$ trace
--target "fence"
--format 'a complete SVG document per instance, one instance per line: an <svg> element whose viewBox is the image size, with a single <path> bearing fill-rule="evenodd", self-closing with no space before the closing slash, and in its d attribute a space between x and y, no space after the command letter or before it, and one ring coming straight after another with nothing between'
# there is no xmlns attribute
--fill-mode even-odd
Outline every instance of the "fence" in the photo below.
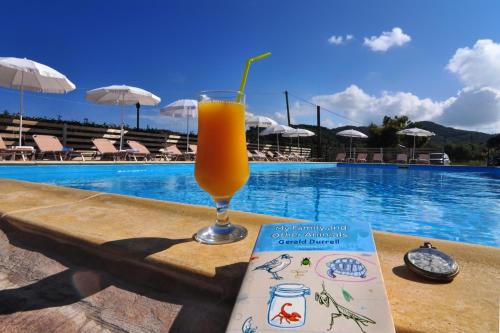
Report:
<svg viewBox="0 0 500 333"><path fill-rule="evenodd" d="M75 125L62 122L51 122L45 121L23 120L23 145L28 145L35 146L32 136L36 134L50 135L58 137L62 144L77 150L95 150L91 140L94 138L105 138L118 145L120 138L120 129L85 125ZM159 150L169 144L176 144L181 151L186 151L187 145L187 136L166 131L157 133L124 129L124 142L126 147L126 140L135 140L140 142L146 146L153 154L157 154ZM0 135L8 146L18 144L19 136L19 119L5 118L0 118ZM280 146L280 152L293 152L298 153L306 157L310 155L310 148L299 149L298 147ZM277 151L278 147L274 145L261 145L261 150L266 150ZM190 135L189 144L197 144L197 139L196 135ZM257 150L257 143L248 143L247 149L252 150Z"/></svg>
<svg viewBox="0 0 500 333"><path fill-rule="evenodd" d="M351 153L352 158L354 158L360 153L367 153L369 162L372 158L374 153L381 153L383 158L383 162L396 162L397 154L407 154L408 158L411 158L413 155L413 148L359 148L353 147ZM349 147L344 148L336 148L330 149L327 153L327 160L334 161L338 153L346 153L346 156L349 157ZM421 153L438 153L443 151L439 148L429 148L425 147L423 148L416 148L414 153L416 158Z"/></svg>

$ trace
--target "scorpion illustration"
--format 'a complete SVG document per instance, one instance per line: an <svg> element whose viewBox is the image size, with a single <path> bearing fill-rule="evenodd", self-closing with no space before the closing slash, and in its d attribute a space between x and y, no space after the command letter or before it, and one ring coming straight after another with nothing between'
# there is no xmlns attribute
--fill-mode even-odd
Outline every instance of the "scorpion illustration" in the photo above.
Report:
<svg viewBox="0 0 500 333"><path fill-rule="evenodd" d="M299 313L295 312L289 313L285 311L285 307L289 306L293 306L292 305L291 303L284 303L281 307L281 311L275 316L271 319L271 321L277 318L279 318L280 322L280 324L282 323L283 319L288 323L290 324L292 321L295 322L299 321L302 316Z"/></svg>
<svg viewBox="0 0 500 333"><path fill-rule="evenodd" d="M334 323L334 319L339 317L343 317L348 320L353 320L357 324L361 331L361 332L366 333L361 325L366 326L369 324L376 324L375 321L367 317L357 313L343 306L338 304L331 295L326 291L325 286L323 281L322 285L322 289L321 293L315 292L315 299L319 304L324 305L328 308L331 302L338 312L331 312L331 317L330 328L327 330L332 330Z"/></svg>

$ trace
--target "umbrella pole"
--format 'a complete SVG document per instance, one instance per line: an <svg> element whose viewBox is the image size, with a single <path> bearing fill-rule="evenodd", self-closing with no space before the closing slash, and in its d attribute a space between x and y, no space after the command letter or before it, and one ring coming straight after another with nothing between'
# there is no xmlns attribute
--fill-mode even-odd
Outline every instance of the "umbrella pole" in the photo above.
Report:
<svg viewBox="0 0 500 333"><path fill-rule="evenodd" d="M120 138L120 150L123 150L123 145L124 127L124 116L123 107L122 105L121 112L121 121Z"/></svg>
<svg viewBox="0 0 500 333"><path fill-rule="evenodd" d="M257 127L257 132L258 146L258 151L260 151L260 140L259 135L260 137L259 132L259 124Z"/></svg>
<svg viewBox="0 0 500 333"><path fill-rule="evenodd" d="M415 154L416 140L416 136L414 136L414 142L412 155L412 159L415 160Z"/></svg>
<svg viewBox="0 0 500 333"><path fill-rule="evenodd" d="M20 117L19 132L19 136L18 145L21 146L22 146L22 136L23 118L23 93L24 95L23 86L23 79L24 75L22 74L25 72L21 72L21 79L20 98Z"/></svg>
<svg viewBox="0 0 500 333"><path fill-rule="evenodd" d="M350 152L349 157L349 159L352 160L352 152L351 154L352 146L352 135L350 138L350 147L349 154Z"/></svg>
<svg viewBox="0 0 500 333"><path fill-rule="evenodd" d="M187 115L187 138L186 149L186 153L190 152L189 151L189 112Z"/></svg>
<svg viewBox="0 0 500 333"><path fill-rule="evenodd" d="M125 94L123 92L122 97L121 114L121 120L120 137L120 150L123 150L123 145L124 127L124 109L123 111L124 105L124 96Z"/></svg>
<svg viewBox="0 0 500 333"><path fill-rule="evenodd" d="M277 138L277 145L278 153L280 153L279 144L279 134L276 134Z"/></svg>

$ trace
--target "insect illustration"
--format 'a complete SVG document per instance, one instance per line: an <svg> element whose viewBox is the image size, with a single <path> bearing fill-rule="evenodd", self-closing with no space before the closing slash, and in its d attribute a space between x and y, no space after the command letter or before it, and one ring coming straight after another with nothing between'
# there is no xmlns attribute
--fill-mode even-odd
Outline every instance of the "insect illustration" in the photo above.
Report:
<svg viewBox="0 0 500 333"><path fill-rule="evenodd" d="M306 257L304 257L301 262L301 266L311 266L311 262L310 258Z"/></svg>
<svg viewBox="0 0 500 333"><path fill-rule="evenodd" d="M344 258L339 258L327 263L326 266L329 268L327 272L328 276L332 278L336 278L336 274L357 277L366 278L367 269L362 263L355 259L346 257Z"/></svg>
<svg viewBox="0 0 500 333"><path fill-rule="evenodd" d="M271 319L271 321L277 318L279 318L280 322L281 325L283 320L284 320L288 323L295 322L299 321L302 317L299 313L295 312L290 313L286 312L285 307L288 307L293 305L290 303L284 303L281 307L281 308L280 312Z"/></svg>
<svg viewBox="0 0 500 333"><path fill-rule="evenodd" d="M242 326L242 333L256 333L258 328L259 327L252 327L252 318L250 315L244 322Z"/></svg>
<svg viewBox="0 0 500 333"><path fill-rule="evenodd" d="M291 256L287 254L282 254L282 255L255 268L253 269L256 270L265 270L272 275L271 279L274 279L279 280L284 278L280 277L277 273L283 270L288 267L291 263Z"/></svg>
<svg viewBox="0 0 500 333"><path fill-rule="evenodd" d="M342 317L348 320L353 320L357 324L361 331L361 332L366 333L366 332L361 325L366 326L369 324L376 324L375 321L367 317L357 313L337 303L333 297L326 291L325 286L323 281L322 286L322 290L320 293L316 292L315 295L315 299L319 304L323 305L328 308L331 303L337 312L332 312L330 326L328 330L332 330L334 325L335 318Z"/></svg>
<svg viewBox="0 0 500 333"><path fill-rule="evenodd" d="M344 299L348 302L349 302L354 299L350 293L345 289L342 286L342 292Z"/></svg>
<svg viewBox="0 0 500 333"><path fill-rule="evenodd" d="M309 271L303 270L305 271L299 270L292 270L291 272L293 273L295 278L297 279L302 277Z"/></svg>

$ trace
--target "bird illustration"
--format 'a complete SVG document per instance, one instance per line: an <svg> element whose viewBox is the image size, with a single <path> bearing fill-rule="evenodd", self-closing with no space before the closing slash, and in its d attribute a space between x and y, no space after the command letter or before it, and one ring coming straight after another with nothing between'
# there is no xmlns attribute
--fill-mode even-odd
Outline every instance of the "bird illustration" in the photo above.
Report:
<svg viewBox="0 0 500 333"><path fill-rule="evenodd" d="M277 280L284 279L277 274L277 273L283 270L291 264L291 256L287 254L282 254L282 255L255 268L253 269L256 270L265 270L269 273L272 274L272 278Z"/></svg>

